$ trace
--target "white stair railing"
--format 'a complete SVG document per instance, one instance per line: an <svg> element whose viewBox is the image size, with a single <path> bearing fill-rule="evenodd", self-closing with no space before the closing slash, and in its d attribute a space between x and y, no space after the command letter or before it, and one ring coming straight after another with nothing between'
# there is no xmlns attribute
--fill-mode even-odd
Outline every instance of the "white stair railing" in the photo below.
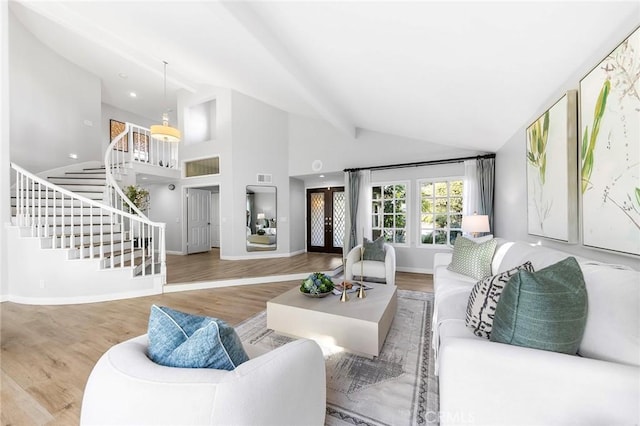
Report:
<svg viewBox="0 0 640 426"><path fill-rule="evenodd" d="M15 210L16 224L26 230L30 236L50 239L52 249L71 249L69 257L81 259L100 259L102 268L132 268L135 275L159 274L166 276L165 224L152 222L138 211L136 215L82 196L44 180L11 162L11 167L15 172ZM132 209L136 211L135 206L131 205Z"/></svg>
<svg viewBox="0 0 640 426"><path fill-rule="evenodd" d="M132 123L126 122L124 131L115 137L105 153L110 157L109 161L117 176L124 168L134 164L143 164L151 166L175 169L178 169L178 144L174 142L170 142L151 138L150 130Z"/></svg>

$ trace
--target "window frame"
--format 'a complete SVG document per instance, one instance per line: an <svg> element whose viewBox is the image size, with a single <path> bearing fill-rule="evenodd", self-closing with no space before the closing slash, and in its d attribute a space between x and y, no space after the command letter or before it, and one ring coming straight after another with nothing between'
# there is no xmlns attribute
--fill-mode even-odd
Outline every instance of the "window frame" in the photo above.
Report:
<svg viewBox="0 0 640 426"><path fill-rule="evenodd" d="M465 180L464 176L451 176L447 177L425 178L416 179L416 218L417 216L416 246L420 248L441 248L452 247L451 236L451 231L459 231L462 237L461 220L459 229L450 227L452 213L450 209L450 199L452 198L450 189L451 182L458 181L462 182L462 193L460 197L464 207L465 189ZM447 182L447 210L445 214L447 215L447 227L439 229L434 226L433 231L445 229L447 238L446 243L442 244L435 243L435 237L433 243L423 243L422 238L422 188L423 184L430 183L434 185L433 195L430 197L433 202L434 210L433 214L434 218L438 215L435 211L436 199L445 197L436 197L435 184ZM462 209L459 213L461 217L465 214ZM453 198L458 198L458 196L454 196Z"/></svg>
<svg viewBox="0 0 640 426"><path fill-rule="evenodd" d="M220 154L212 154L214 155L201 156L201 157L186 159L182 160L181 165L182 163L182 169L181 171L182 179L188 179L186 180L195 179L200 179L210 177L218 177L221 175L222 163L222 159ZM203 160L213 159L218 158L218 173L212 174L206 174L194 176L187 176L187 163L190 163Z"/></svg>
<svg viewBox="0 0 640 426"><path fill-rule="evenodd" d="M403 230L405 234L405 242L403 243L385 241L385 242L395 247L410 247L411 241L411 223L412 219L411 196L411 180L396 180L392 181L371 182L369 189L369 234L371 239L373 239L374 228L376 230L380 229L383 236L385 229L392 229L394 232L398 230ZM373 218L374 217L373 206L374 201L373 194L373 187L379 187L383 188L390 185L404 185L405 189L405 197L404 199L406 208L404 213L405 215L405 224L404 228L396 228L398 227L388 228L384 228L384 197L379 201L382 201L381 223L383 227L374 227ZM384 190L381 188L381 194L384 194ZM392 200L396 201L395 194ZM399 213L393 213L394 216ZM394 219L394 224L395 226L395 217Z"/></svg>

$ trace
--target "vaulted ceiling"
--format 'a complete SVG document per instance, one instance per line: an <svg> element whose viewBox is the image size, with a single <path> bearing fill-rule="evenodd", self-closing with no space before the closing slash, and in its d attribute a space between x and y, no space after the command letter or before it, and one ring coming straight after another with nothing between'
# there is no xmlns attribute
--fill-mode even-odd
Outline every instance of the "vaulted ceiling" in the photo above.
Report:
<svg viewBox="0 0 640 426"><path fill-rule="evenodd" d="M11 12L38 38L62 56L100 77L103 102L157 120L166 104L163 98L163 60L168 62L168 101L174 105L176 89L196 91L203 86L227 87L292 113L321 118L352 136L361 128L442 144L485 151L497 151L564 83L621 25L636 16L640 23L640 2L580 2L388 1L283 1L227 2L205 1L10 1Z"/></svg>

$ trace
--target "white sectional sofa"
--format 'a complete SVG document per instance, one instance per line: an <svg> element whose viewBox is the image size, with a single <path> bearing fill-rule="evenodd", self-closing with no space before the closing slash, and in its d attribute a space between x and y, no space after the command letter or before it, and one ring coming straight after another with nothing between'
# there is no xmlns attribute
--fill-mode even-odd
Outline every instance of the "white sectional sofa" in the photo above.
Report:
<svg viewBox="0 0 640 426"><path fill-rule="evenodd" d="M448 270L452 253L437 253L434 259L434 287L435 297L433 331L433 347L435 351L440 394L440 421L443 426L454 424L479 425L640 425L640 272L614 265L609 265L576 256L583 273L588 294L588 315L585 332L577 356L498 343L476 336L465 325L466 308L470 292L477 280ZM499 239L491 268L494 274L531 261L536 271L572 255L567 253L522 242L509 242Z"/></svg>

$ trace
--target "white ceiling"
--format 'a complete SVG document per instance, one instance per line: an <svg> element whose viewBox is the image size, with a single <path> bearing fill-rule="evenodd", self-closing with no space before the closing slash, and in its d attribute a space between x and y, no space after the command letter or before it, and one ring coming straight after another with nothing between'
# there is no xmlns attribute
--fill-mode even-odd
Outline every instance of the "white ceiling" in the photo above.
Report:
<svg viewBox="0 0 640 426"><path fill-rule="evenodd" d="M290 112L324 119L343 131L355 136L357 127L437 143L485 151L495 151L529 119L621 25L636 16L640 23L640 2L585 2L383 1L284 1L228 2L206 1L189 2L169 1L10 1L11 12L40 40L70 60L101 78L103 102L157 120L166 105L163 99L163 59L168 62L168 104L175 106L175 91L180 88L196 92L200 86L212 85L234 89ZM131 91L138 93L136 100L128 96Z"/></svg>

